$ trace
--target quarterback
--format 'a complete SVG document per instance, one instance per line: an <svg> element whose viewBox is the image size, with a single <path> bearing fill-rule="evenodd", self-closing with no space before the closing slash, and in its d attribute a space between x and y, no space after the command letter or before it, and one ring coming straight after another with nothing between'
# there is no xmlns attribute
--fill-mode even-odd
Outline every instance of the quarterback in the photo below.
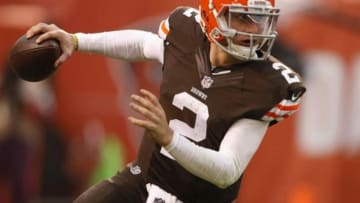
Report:
<svg viewBox="0 0 360 203"><path fill-rule="evenodd" d="M244 171L258 148L268 128L288 117L298 110L300 101L305 89L298 74L270 54L276 35L276 26L279 15L279 9L275 7L275 0L200 0L199 9L184 6L175 8L168 17L161 22L157 34L140 30L120 30L97 33L69 33L53 25L40 23L28 29L27 38L41 32L38 42L54 37L60 42L63 52L55 64L58 66L63 63L76 51L101 54L105 56L132 61L155 60L162 64L163 75L159 98L149 91L142 89L136 94L131 95L131 108L143 117L129 117L130 122L145 129L145 133L136 159L112 177L97 183L78 197L75 203L106 203L115 202L142 203L231 203L236 199Z"/></svg>

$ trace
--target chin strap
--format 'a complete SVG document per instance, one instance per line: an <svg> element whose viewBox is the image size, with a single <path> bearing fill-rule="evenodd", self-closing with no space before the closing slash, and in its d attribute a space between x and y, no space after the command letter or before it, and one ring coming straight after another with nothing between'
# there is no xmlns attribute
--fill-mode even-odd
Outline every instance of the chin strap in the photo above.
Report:
<svg viewBox="0 0 360 203"><path fill-rule="evenodd" d="M255 60L259 58L257 54L256 55L257 48L258 50L259 45L256 45L252 47L247 47L239 45L238 45L231 43L229 46L230 50L235 54L231 54L235 57L239 59L250 59Z"/></svg>

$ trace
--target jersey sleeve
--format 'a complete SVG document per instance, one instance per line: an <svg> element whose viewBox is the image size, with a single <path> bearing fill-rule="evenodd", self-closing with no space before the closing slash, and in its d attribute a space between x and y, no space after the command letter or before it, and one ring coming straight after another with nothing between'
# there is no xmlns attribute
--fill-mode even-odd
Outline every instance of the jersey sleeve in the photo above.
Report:
<svg viewBox="0 0 360 203"><path fill-rule="evenodd" d="M167 18L161 21L158 30L158 34L161 39L166 40L167 40L168 37L170 32L176 31L176 27L178 26L176 22L178 21L177 19L181 18L181 12L182 12L186 9L183 7L177 7L177 8L173 10Z"/></svg>
<svg viewBox="0 0 360 203"><path fill-rule="evenodd" d="M305 86L303 84L301 77L294 71L279 61L275 59L270 59L273 60L272 66L275 71L278 75L278 79L280 82L282 91L285 94L281 94L280 101L262 116L261 120L269 122L271 126L272 125L277 123L287 118L293 114L300 109L301 98L306 90Z"/></svg>
<svg viewBox="0 0 360 203"><path fill-rule="evenodd" d="M207 40L200 26L199 27L200 19L200 15L198 10L191 7L178 7L173 10L167 18L161 21L158 29L158 33L159 37L168 43L172 44L185 53L192 52L198 45L203 43L204 40Z"/></svg>
<svg viewBox="0 0 360 203"><path fill-rule="evenodd" d="M284 99L266 113L262 118L263 121L267 121L268 122L272 125L281 121L287 118L299 110L301 98L299 98L295 100L288 99Z"/></svg>
<svg viewBox="0 0 360 203"><path fill-rule="evenodd" d="M159 37L164 40L166 40L168 33L169 35L170 28L169 23L169 19L167 18L163 20L162 20L159 26L158 33Z"/></svg>

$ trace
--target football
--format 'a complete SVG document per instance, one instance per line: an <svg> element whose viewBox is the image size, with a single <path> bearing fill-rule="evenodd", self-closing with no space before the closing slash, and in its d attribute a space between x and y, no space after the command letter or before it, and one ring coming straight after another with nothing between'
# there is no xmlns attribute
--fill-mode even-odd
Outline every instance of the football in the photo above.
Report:
<svg viewBox="0 0 360 203"><path fill-rule="evenodd" d="M50 77L56 70L54 64L61 54L61 48L57 40L52 39L44 41L39 44L35 42L39 35L36 35L28 39L23 35L17 40L10 51L9 58L9 63L11 68L15 73L18 77L24 80L34 82L41 81Z"/></svg>

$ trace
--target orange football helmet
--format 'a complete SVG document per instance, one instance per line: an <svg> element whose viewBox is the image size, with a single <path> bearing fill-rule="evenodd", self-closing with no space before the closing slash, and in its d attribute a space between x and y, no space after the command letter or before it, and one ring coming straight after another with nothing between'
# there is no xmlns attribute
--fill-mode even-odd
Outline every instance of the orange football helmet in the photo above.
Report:
<svg viewBox="0 0 360 203"><path fill-rule="evenodd" d="M215 43L225 51L240 60L246 61L249 60L264 60L269 56L275 39L278 33L275 30L280 10L281 9L275 8L275 0L200 0L201 25L209 40ZM255 26L256 29L249 29L248 26Z"/></svg>

